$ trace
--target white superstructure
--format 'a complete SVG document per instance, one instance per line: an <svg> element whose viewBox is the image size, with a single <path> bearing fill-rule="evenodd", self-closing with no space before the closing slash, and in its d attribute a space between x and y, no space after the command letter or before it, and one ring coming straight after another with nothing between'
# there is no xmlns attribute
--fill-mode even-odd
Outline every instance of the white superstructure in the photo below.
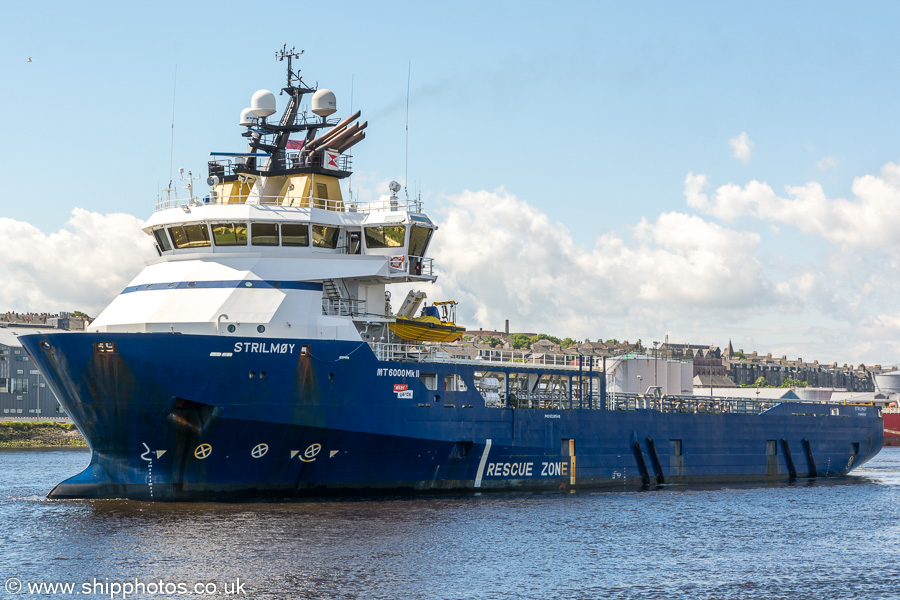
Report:
<svg viewBox="0 0 900 600"><path fill-rule="evenodd" d="M298 110L302 96L313 91L291 70L290 59L298 54L283 54L288 60L288 106L277 125L266 122L275 112L275 94L266 90L257 91L239 118L249 145L246 152L211 153L207 197L195 197L192 183L188 186L191 198L162 201L143 228L154 240L159 254L94 321L89 330L104 332L155 332L374 341L387 339L388 325L394 321L384 287L394 282L434 282L432 261L425 256L435 225L421 210L420 201L397 198L398 185L392 183L390 200L364 205L345 200L341 182L350 175L350 158L345 151L364 138L366 123L355 123L359 112L341 121L327 119L336 109L335 95L326 89L315 94L313 116Z"/></svg>

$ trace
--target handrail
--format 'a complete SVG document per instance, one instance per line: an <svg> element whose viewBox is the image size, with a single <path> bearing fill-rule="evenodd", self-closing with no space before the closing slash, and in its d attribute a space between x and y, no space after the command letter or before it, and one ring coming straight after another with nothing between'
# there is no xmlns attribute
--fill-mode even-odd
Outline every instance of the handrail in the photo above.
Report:
<svg viewBox="0 0 900 600"><path fill-rule="evenodd" d="M155 208L157 212L174 208L214 205L226 205L253 204L299 208L313 208L341 212L353 212L367 214L373 212L393 212L397 211L414 212L421 212L422 208L420 201L414 199L394 200L380 200L368 202L349 201L329 199L311 195L303 196L289 193L283 196L258 196L250 194L219 195L212 193L203 197L178 198L163 200L156 203Z"/></svg>
<svg viewBox="0 0 900 600"><path fill-rule="evenodd" d="M590 371L597 377L602 375L602 357L574 354L559 354L535 352L531 350L485 349L438 343L422 344L372 342L373 350L381 360L409 360L411 356L418 362L446 361L469 362L475 361L479 364L522 364L547 366L576 371L582 370L586 377Z"/></svg>
<svg viewBox="0 0 900 600"><path fill-rule="evenodd" d="M616 393L602 398L599 387L593 387L585 380L602 378L604 374L597 363L592 368L585 359L597 359L582 355L582 366L578 366L578 355L554 355L520 351L502 350L488 351L441 344L418 344L369 342L377 360L428 363L474 364L484 367L484 371L490 371L492 367L502 367L514 371L518 366L524 369L549 368L569 371L570 388L526 390L510 388L508 398L505 390L499 391L500 401L485 396L486 407L557 409L603 409L613 411L626 411L647 410L670 413L737 414L759 414L776 406L781 402L735 397L707 396L677 396ZM464 354L466 350L494 354L487 357L474 353ZM583 378L580 384L575 380L579 375Z"/></svg>
<svg viewBox="0 0 900 600"><path fill-rule="evenodd" d="M366 301L364 300L342 298L338 299L327 298L323 297L323 314L331 316L363 316L368 314L365 309Z"/></svg>

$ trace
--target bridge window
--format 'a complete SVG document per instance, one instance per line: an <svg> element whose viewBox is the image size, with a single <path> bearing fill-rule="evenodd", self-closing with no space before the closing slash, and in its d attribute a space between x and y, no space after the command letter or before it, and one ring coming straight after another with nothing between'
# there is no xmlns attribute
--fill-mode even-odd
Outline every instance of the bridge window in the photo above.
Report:
<svg viewBox="0 0 900 600"><path fill-rule="evenodd" d="M392 248L401 247L405 244L406 226L402 225L388 226L390 225L378 225L380 226L365 227L365 236L367 248Z"/></svg>
<svg viewBox="0 0 900 600"><path fill-rule="evenodd" d="M283 246L309 246L309 230L307 224L281 224L281 238Z"/></svg>
<svg viewBox="0 0 900 600"><path fill-rule="evenodd" d="M433 230L425 227L413 226L410 235L409 254L412 256L422 257L425 253Z"/></svg>
<svg viewBox="0 0 900 600"><path fill-rule="evenodd" d="M171 245L164 229L161 228L153 230L153 233L158 245L162 251L168 251L172 249Z"/></svg>
<svg viewBox="0 0 900 600"><path fill-rule="evenodd" d="M216 246L235 246L239 245L244 246L247 244L247 225L244 223L214 223L212 227L214 241Z"/></svg>
<svg viewBox="0 0 900 600"><path fill-rule="evenodd" d="M337 246L340 228L336 227L332 227L320 225L312 225L312 230L313 246L319 248L324 248L335 249Z"/></svg>
<svg viewBox="0 0 900 600"><path fill-rule="evenodd" d="M251 244L259 246L277 246L279 242L278 224L274 223L251 223Z"/></svg>
<svg viewBox="0 0 900 600"><path fill-rule="evenodd" d="M210 240L208 228L205 224L193 224L195 225L173 226L169 228L169 233L172 239L174 246L179 249L186 248L193 248L210 246Z"/></svg>

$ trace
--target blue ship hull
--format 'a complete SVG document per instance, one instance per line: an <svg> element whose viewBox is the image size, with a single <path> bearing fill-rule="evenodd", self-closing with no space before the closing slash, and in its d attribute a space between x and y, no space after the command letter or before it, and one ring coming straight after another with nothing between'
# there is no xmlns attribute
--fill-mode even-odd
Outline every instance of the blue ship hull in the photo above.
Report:
<svg viewBox="0 0 900 600"><path fill-rule="evenodd" d="M648 409L610 410L573 401L570 408L548 409L489 407L472 383L477 364L379 361L366 343L170 334L57 333L25 335L20 339L91 446L92 459L85 471L59 484L49 495L54 498L121 497L160 500L222 499L401 491L475 490L526 490L646 486L658 484L788 480L795 477L841 476L878 454L883 442L882 418L875 407L782 403L760 414L669 412ZM428 390L420 375L433 372L439 381L455 373L468 383L468 391ZM491 370L529 371L525 365Z"/></svg>

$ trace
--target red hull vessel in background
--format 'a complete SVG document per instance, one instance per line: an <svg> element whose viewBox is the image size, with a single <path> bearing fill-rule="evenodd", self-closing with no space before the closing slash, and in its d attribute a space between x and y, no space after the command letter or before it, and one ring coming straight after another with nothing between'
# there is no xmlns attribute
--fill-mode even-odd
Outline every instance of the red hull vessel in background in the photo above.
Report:
<svg viewBox="0 0 900 600"><path fill-rule="evenodd" d="M885 407L883 410L884 426L884 446L900 446L900 408L896 407Z"/></svg>

